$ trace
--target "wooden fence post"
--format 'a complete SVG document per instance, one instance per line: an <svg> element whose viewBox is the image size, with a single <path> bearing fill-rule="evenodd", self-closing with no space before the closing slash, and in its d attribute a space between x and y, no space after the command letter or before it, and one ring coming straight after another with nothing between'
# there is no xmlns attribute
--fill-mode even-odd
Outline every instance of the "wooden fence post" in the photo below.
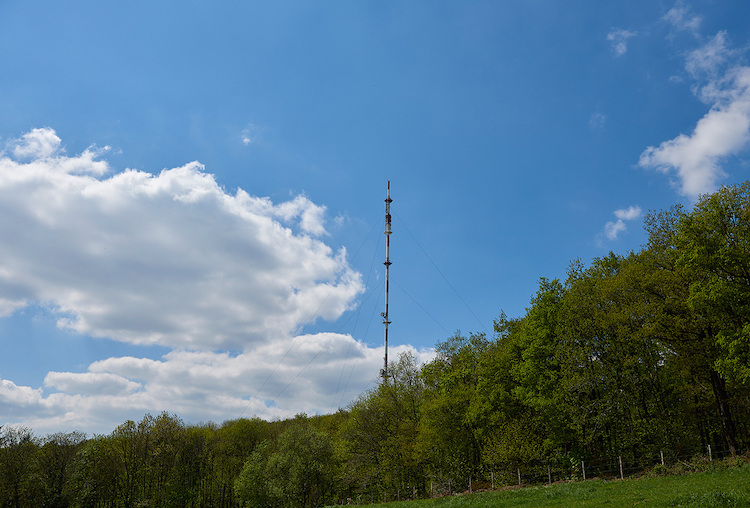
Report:
<svg viewBox="0 0 750 508"><path fill-rule="evenodd" d="M710 444L709 443L708 448L709 458L711 462L712 460L712 453L711 446Z"/></svg>
<svg viewBox="0 0 750 508"><path fill-rule="evenodd" d="M621 456L618 456L620 470L621 480L624 480L623 469L622 461Z"/></svg>
<svg viewBox="0 0 750 508"><path fill-rule="evenodd" d="M661 465L664 466L664 462L663 451L660 450L660 453Z"/></svg>
<svg viewBox="0 0 750 508"><path fill-rule="evenodd" d="M469 493L471 494L473 493L472 486L472 478L470 474L469 479Z"/></svg>
<svg viewBox="0 0 750 508"><path fill-rule="evenodd" d="M496 489L495 488L495 481L494 476L494 472L495 471L491 472L491 482L492 490Z"/></svg>
<svg viewBox="0 0 750 508"><path fill-rule="evenodd" d="M518 479L518 485L520 486L522 485L521 481L521 477L520 468L517 469Z"/></svg>
<svg viewBox="0 0 750 508"><path fill-rule="evenodd" d="M581 461L581 465L582 469L583 480L586 481L586 477L585 466L584 461Z"/></svg>

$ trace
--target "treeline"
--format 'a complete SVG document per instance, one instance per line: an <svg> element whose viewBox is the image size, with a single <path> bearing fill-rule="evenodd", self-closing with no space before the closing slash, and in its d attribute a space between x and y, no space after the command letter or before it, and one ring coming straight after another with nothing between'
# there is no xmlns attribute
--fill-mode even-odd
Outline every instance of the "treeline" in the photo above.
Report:
<svg viewBox="0 0 750 508"><path fill-rule="evenodd" d="M437 358L421 367L407 354L390 366L388 378L336 414L271 422L241 419L219 425L187 425L169 413L122 424L110 435L86 439L76 432L36 438L26 429L4 428L0 450L0 506L111 507L241 507L248 506L313 507L345 501L366 502L425 496L451 485L457 491L470 478L487 478L494 472L546 465L573 473L581 462L605 462L617 456L628 463L649 463L663 451L677 455L711 446L731 453L748 448L750 411L750 182L705 195L690 212L678 207L646 216L648 243L641 250L621 256L611 253L585 266L577 261L571 264L565 281L543 279L524 316L512 320L503 315L495 321L494 336L458 333L437 345Z"/></svg>

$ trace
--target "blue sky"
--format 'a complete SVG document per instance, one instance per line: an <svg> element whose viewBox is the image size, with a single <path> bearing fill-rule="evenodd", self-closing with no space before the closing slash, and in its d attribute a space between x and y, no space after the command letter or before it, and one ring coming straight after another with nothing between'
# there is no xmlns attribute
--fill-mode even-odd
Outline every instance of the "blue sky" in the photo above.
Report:
<svg viewBox="0 0 750 508"><path fill-rule="evenodd" d="M382 361L383 203L389 179L393 201L390 358L406 350L427 362L435 344L455 332L488 332L501 312L521 316L541 277L564 278L569 262L637 249L644 243L643 214L679 203L690 206L699 194L747 179L750 129L749 5L745 2L556 1L506 2L131 2L115 5L84 1L54 2L8 0L0 4L0 355L0 424L26 424L40 433L68 430L108 432L123 421L166 410L194 423L257 415L268 418L335 411L375 384Z"/></svg>

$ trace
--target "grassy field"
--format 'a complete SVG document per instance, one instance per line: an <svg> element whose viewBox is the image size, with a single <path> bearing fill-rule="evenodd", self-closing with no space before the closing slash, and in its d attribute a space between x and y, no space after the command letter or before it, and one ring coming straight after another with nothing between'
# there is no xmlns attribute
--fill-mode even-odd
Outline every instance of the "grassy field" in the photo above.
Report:
<svg viewBox="0 0 750 508"><path fill-rule="evenodd" d="M630 507L634 506L683 508L750 507L750 463L738 467L676 476L646 477L621 481L594 480L508 490L458 495L434 499L372 505L372 507L405 508L456 508L553 507L577 508L582 507Z"/></svg>

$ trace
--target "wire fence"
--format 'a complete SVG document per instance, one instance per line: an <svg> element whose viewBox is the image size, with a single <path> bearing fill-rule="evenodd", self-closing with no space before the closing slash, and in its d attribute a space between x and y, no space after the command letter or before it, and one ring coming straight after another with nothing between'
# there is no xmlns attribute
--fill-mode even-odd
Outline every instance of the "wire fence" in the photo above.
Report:
<svg viewBox="0 0 750 508"><path fill-rule="evenodd" d="M510 486L549 484L562 481L584 481L594 479L623 479L634 476L638 476L660 465L665 469L680 464L687 470L695 469L702 463L721 460L733 456L729 448L709 445L704 448L679 451L661 450L654 454L642 455L635 459L627 459L623 456L612 457L605 461L570 460L570 464L562 466L548 462L538 462L516 467L510 470L504 469L468 479L464 482L456 482L457 487L466 485L462 492L472 492L488 489L495 489ZM734 456L741 456L748 453L747 447L734 450Z"/></svg>
<svg viewBox="0 0 750 508"><path fill-rule="evenodd" d="M568 464L540 461L513 467L499 467L493 471L461 477L453 476L432 476L425 485L403 485L385 489L381 486L373 486L365 491L357 494L352 498L341 500L340 504L364 505L368 504L429 498L521 487L575 481L587 481L595 479L614 480L640 476L650 471L665 472L676 466L683 472L695 471L705 468L706 464L733 456L728 448L708 445L704 448L678 451L664 450L629 459L622 456L612 457L604 461L569 460ZM750 460L750 452L747 447L735 449L734 456L743 456Z"/></svg>

